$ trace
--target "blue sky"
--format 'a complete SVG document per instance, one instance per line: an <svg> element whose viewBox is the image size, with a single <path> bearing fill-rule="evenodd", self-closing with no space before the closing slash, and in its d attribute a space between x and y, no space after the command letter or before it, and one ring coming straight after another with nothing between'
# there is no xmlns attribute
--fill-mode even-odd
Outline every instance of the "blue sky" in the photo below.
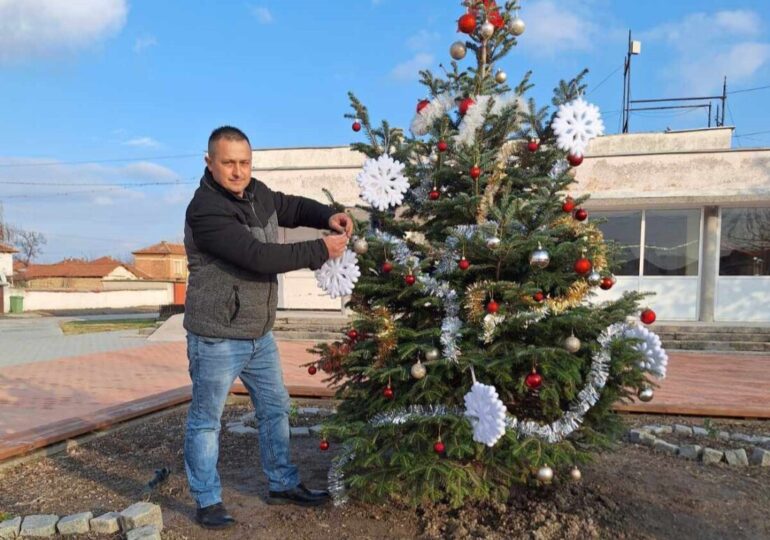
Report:
<svg viewBox="0 0 770 540"><path fill-rule="evenodd" d="M417 100L425 94L417 81L417 70L449 62L448 47L458 36L455 21L462 12L459 0L337 0L333 2L261 0L192 1L188 0L4 0L0 5L0 197L7 222L46 234L48 241L41 263L72 257L127 256L132 250L163 240L180 240L186 204L202 171L205 142L212 128L229 122L247 131L255 148L346 145L354 138L349 123L342 115L348 111L346 92L351 89L369 106L372 117L407 127ZM557 81L589 67L589 100L601 106L609 132L618 130L622 83L621 69L629 28L643 43L642 55L634 58L633 94L636 99L718 93L725 74L731 91L770 85L770 2L763 0L691 0L634 2L603 0L523 0L521 15L528 27L518 46L500 65L514 82L527 70L534 70L532 95L544 104ZM770 146L770 133L751 134L770 130L770 89L730 95L727 123L736 125L735 146ZM645 113L632 117L631 131L705 126L705 114L694 112L686 114Z"/></svg>

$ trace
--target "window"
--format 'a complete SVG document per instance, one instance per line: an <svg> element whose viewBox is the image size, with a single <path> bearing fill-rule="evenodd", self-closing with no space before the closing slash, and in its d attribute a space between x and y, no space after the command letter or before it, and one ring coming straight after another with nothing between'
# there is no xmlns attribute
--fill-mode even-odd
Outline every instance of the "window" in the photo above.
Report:
<svg viewBox="0 0 770 540"><path fill-rule="evenodd" d="M726 208L721 210L720 262L719 275L724 276L765 276L770 275L770 208Z"/></svg>
<svg viewBox="0 0 770 540"><path fill-rule="evenodd" d="M615 261L619 264L614 274L620 276L638 276L640 268L640 254L642 211L619 212L591 212L592 218L606 220L598 225L604 236L605 240L614 242L617 249Z"/></svg>
<svg viewBox="0 0 770 540"><path fill-rule="evenodd" d="M648 276L697 276L699 259L701 210L697 209L689 210L650 210L645 212L645 242L643 275Z"/></svg>
<svg viewBox="0 0 770 540"><path fill-rule="evenodd" d="M179 276L183 274L183 261L179 260L173 260L173 271L174 275Z"/></svg>

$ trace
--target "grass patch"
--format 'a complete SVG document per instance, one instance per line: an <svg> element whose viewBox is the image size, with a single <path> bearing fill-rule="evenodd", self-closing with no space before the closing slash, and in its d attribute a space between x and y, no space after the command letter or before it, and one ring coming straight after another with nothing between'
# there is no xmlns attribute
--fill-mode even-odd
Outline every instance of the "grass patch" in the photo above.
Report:
<svg viewBox="0 0 770 540"><path fill-rule="evenodd" d="M123 319L101 320L72 321L61 323L60 326L65 335L71 335L100 332L107 332L127 330L137 330L156 326L156 319L151 319Z"/></svg>

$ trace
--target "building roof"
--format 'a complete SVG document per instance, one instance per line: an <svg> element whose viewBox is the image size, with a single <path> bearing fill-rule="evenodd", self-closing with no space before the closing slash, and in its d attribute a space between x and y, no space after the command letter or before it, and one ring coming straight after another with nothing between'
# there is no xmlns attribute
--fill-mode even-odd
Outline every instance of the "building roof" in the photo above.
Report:
<svg viewBox="0 0 770 540"><path fill-rule="evenodd" d="M145 248L132 252L135 255L165 255L169 254L174 255L186 255L184 244L180 244L161 241L161 242Z"/></svg>
<svg viewBox="0 0 770 540"><path fill-rule="evenodd" d="M16 253L19 251L14 248L13 247L3 243L0 243L0 253Z"/></svg>
<svg viewBox="0 0 770 540"><path fill-rule="evenodd" d="M27 280L34 279L63 277L68 278L103 278L107 276L119 267L123 267L140 279L149 278L147 274L137 269L133 266L108 257L103 257L90 261L79 259L68 259L52 264L29 264L23 271L23 279Z"/></svg>

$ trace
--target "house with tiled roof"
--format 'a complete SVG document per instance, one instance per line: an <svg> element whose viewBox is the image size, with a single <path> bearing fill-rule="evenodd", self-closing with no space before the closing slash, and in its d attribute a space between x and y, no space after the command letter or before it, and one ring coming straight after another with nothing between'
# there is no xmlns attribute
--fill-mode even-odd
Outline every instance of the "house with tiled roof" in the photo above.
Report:
<svg viewBox="0 0 770 540"><path fill-rule="evenodd" d="M134 266L155 280L164 280L186 282L188 274L186 252L183 244L161 241L161 242L133 252L134 258Z"/></svg>
<svg viewBox="0 0 770 540"><path fill-rule="evenodd" d="M133 266L109 257L103 257L96 260L68 259L52 264L29 264L15 275L16 282L27 288L48 289L102 290L106 281L133 281L147 279L148 275Z"/></svg>

